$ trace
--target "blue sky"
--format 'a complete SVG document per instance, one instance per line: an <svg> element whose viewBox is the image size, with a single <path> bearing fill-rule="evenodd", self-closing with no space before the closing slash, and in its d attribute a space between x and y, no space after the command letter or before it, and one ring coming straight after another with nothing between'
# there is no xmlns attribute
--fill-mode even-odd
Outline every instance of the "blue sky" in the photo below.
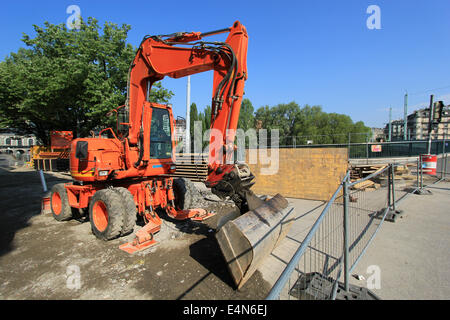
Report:
<svg viewBox="0 0 450 320"><path fill-rule="evenodd" d="M78 5L84 18L91 16L97 18L101 24L108 21L120 24L125 23L132 26L128 40L136 47L145 34L164 34L181 31L209 31L231 26L235 20L241 21L249 32L248 65L249 78L246 84L245 97L250 99L255 108L294 101L299 104L321 105L324 111L348 114L355 121L362 121L369 126L381 127L388 122L388 109L392 106L394 119L403 118L403 100L405 92L409 93L409 112L427 105L430 94L450 105L450 0L417 1L409 0L371 1L359 0L323 1L241 1L237 2L201 1L152 1L132 2L112 0L106 1L60 1L13 1L3 2L0 14L0 27L1 33L0 54L2 58L22 46L22 33L33 35L33 24L42 25L46 21L56 24L65 23L69 16L65 9L70 5ZM210 103L212 91L212 71L191 77L191 99L201 110ZM177 80L165 78L162 84L176 93L172 102L175 115L185 116L186 78ZM370 15L366 11L369 5L378 5L381 11L381 30L371 30L367 28L366 22ZM224 40L223 35L209 38L213 40Z"/></svg>

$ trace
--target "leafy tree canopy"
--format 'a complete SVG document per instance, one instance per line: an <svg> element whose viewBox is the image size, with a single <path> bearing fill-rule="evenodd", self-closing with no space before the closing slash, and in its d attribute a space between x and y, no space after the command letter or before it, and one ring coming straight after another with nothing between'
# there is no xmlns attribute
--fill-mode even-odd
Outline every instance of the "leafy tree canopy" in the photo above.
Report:
<svg viewBox="0 0 450 320"><path fill-rule="evenodd" d="M352 143L357 142L365 142L367 136L371 134L371 129L365 126L362 121L354 123L348 115L333 113L327 113L323 111L321 106L311 106L307 105L300 107L295 101L287 104L279 104L273 107L265 106L258 109L255 114L255 119L262 122L262 128L267 129L279 129L280 145L304 144L309 140L316 144L330 144L347 143L350 134Z"/></svg>
<svg viewBox="0 0 450 320"><path fill-rule="evenodd" d="M371 129L365 126L362 121L354 123L348 115L333 113L327 113L323 111L321 106L313 106L307 105L300 107L297 103L293 102L286 104L279 104L271 107L267 105L259 108L255 111L250 99L243 99L237 127L246 131L249 129L267 129L270 136L270 130L275 129L279 130L280 145L306 144L309 140L316 144L339 144L348 143L350 133L351 143L364 142L371 134ZM203 112L198 112L197 106L193 103L191 106L191 131L193 135L193 121L202 121L203 132L210 128L211 112L210 106L207 106Z"/></svg>
<svg viewBox="0 0 450 320"><path fill-rule="evenodd" d="M0 63L0 127L16 128L27 133L33 133L47 145L49 138L49 130L73 130L75 136L88 136L90 130L114 125L115 119L106 116L107 112L125 103L127 89L128 71L135 54L136 48L126 42L130 26L125 24L121 26L109 22L105 23L102 30L95 18L88 18L87 22L82 21L80 30L68 30L65 24L55 25L45 22L43 28L34 24L35 37L24 34L22 40L26 46L13 53ZM150 101L167 102L173 94L158 83L153 86L150 96Z"/></svg>

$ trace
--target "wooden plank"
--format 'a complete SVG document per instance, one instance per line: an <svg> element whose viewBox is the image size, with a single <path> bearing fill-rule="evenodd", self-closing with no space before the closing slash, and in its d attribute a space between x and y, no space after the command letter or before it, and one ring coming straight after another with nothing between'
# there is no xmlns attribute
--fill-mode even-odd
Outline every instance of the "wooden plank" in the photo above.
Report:
<svg viewBox="0 0 450 320"><path fill-rule="evenodd" d="M365 180L367 181L363 181L352 186L351 189L364 189L370 187L371 187L375 184L374 182L370 180Z"/></svg>

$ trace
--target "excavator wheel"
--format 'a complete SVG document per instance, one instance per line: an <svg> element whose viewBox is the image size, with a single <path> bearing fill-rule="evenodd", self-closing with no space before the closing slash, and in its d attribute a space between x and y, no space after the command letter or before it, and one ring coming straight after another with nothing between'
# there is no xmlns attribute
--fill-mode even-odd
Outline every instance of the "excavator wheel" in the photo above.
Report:
<svg viewBox="0 0 450 320"><path fill-rule="evenodd" d="M173 189L175 198L174 203L175 201L175 207L179 210L187 210L193 208L201 197L200 193L195 186L192 181L186 178L178 178L173 180Z"/></svg>
<svg viewBox="0 0 450 320"><path fill-rule="evenodd" d="M133 195L131 194L129 190L123 187L117 187L113 189L121 196L123 205L125 209L123 213L123 224L122 229L120 235L123 236L127 235L133 232L137 217L137 213L136 206Z"/></svg>
<svg viewBox="0 0 450 320"><path fill-rule="evenodd" d="M123 212L125 212L125 208L123 204L123 199L119 193L112 189L102 189L95 193L90 202L89 211L89 215L92 231L97 238L104 240L111 240L120 236L123 226Z"/></svg>
<svg viewBox="0 0 450 320"><path fill-rule="evenodd" d="M69 204L67 193L65 188L64 183L60 183L53 186L51 191L50 202L52 214L54 218L58 221L66 221L71 219L73 215L72 210Z"/></svg>

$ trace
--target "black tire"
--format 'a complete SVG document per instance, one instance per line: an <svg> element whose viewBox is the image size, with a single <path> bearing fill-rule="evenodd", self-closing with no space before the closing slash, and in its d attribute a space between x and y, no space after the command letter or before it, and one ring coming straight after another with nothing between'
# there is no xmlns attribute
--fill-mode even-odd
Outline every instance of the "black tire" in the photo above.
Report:
<svg viewBox="0 0 450 320"><path fill-rule="evenodd" d="M64 183L60 183L53 186L51 191L50 200L52 214L54 218L58 221L66 221L71 219L73 215L73 211L69 204L67 192L65 188Z"/></svg>
<svg viewBox="0 0 450 320"><path fill-rule="evenodd" d="M121 232L121 237L127 235L133 232L137 217L137 211L135 202L133 196L129 190L123 187L117 187L113 189L121 196L123 205L125 209L123 213L123 224Z"/></svg>
<svg viewBox="0 0 450 320"><path fill-rule="evenodd" d="M92 231L96 237L105 241L114 239L120 236L123 225L123 212L125 211L120 194L112 189L103 189L96 192L90 201L89 210L89 215ZM97 212L103 212L106 219L101 219L103 216ZM94 211L96 212L94 217Z"/></svg>
<svg viewBox="0 0 450 320"><path fill-rule="evenodd" d="M185 178L178 178L173 180L173 188L175 199L174 201L176 209L183 210L191 209L202 197L200 193L195 186L189 179Z"/></svg>

